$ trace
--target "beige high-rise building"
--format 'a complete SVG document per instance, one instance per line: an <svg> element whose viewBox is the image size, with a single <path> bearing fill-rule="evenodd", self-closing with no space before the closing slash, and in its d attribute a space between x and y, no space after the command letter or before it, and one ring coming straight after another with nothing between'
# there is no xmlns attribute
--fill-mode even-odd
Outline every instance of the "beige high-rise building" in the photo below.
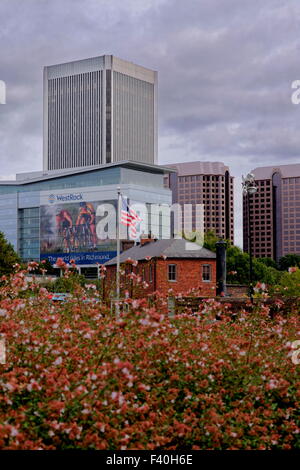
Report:
<svg viewBox="0 0 300 470"><path fill-rule="evenodd" d="M258 167L251 171L254 175L258 189L256 193L249 198L250 206L248 208L248 198L244 195L243 204L243 214L244 224L243 228L244 246L244 250L248 252L249 248L249 224L248 222L250 214L250 221L252 245L252 252L254 257L269 257L277 260L282 256L293 253L300 254L300 164L285 165L264 167Z"/></svg>
<svg viewBox="0 0 300 470"><path fill-rule="evenodd" d="M54 170L103 164L129 160L152 164L157 163L157 72L110 55L104 55L98 57L45 67L44 72L44 170Z"/></svg>
<svg viewBox="0 0 300 470"><path fill-rule="evenodd" d="M234 179L229 172L229 167L220 162L207 162L195 161L172 164L166 164L170 168L175 168L178 173L171 173L165 177L165 186L172 190L173 198L172 202L181 204L184 210L184 204L192 204L192 228L196 230L196 204L204 204L204 231L213 231L219 238L228 239L234 242Z"/></svg>

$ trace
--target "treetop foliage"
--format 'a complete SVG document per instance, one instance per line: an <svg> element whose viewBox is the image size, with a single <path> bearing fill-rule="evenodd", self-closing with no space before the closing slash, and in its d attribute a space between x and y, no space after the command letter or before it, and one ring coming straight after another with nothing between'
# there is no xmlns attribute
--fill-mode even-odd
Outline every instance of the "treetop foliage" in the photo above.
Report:
<svg viewBox="0 0 300 470"><path fill-rule="evenodd" d="M14 270L14 265L16 264L20 264L21 260L19 256L15 251L11 243L8 242L2 232L0 232L0 276L8 274L13 272Z"/></svg>

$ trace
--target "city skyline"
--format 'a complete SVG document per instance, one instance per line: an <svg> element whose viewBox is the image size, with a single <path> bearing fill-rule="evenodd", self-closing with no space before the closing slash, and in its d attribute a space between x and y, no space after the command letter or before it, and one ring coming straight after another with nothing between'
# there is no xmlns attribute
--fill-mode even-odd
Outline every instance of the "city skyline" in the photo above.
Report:
<svg viewBox="0 0 300 470"><path fill-rule="evenodd" d="M0 11L5 24L1 39L0 79L6 83L6 105L0 105L0 142L1 180L22 172L42 169L42 70L45 65L65 62L105 54L113 54L159 72L159 139L158 164L166 164L181 161L221 161L228 165L235 180L236 243L242 245L242 218L241 175L260 165L279 165L283 163L297 163L299 159L300 138L297 128L299 108L291 103L291 83L298 78L298 19L300 15L300 6L293 0L283 5L276 0L269 0L260 5L254 4L245 5L233 0L225 5L213 0L200 2L191 1L188 9L180 2L161 0L148 2L124 1L104 2L87 1L41 2L30 0L22 2L11 0L1 2ZM272 24L272 28L266 28L266 24Z"/></svg>

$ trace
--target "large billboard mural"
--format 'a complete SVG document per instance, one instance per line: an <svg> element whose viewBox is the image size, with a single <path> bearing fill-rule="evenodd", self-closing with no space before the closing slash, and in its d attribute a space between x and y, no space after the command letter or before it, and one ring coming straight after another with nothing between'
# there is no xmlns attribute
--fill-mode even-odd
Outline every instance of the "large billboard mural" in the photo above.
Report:
<svg viewBox="0 0 300 470"><path fill-rule="evenodd" d="M61 258L68 263L73 259L77 265L102 264L116 256L117 252L117 234L116 230L117 222L117 195L115 190L106 190L102 191L97 188L93 187L80 190L74 189L70 193L67 189L52 191L41 191L40 196L40 259L48 259L51 264L55 264L57 259ZM157 238L170 238L170 206L163 204L144 203L127 199L126 194L121 196L130 207L130 215L133 209L138 216L134 221L134 230L131 230L133 223L129 226L120 219L120 240L126 240L130 239L137 241L143 236L150 233Z"/></svg>
<svg viewBox="0 0 300 470"><path fill-rule="evenodd" d="M46 200L48 204L42 204L40 208L40 247L41 259L49 259L50 263L54 265L58 258L62 258L65 262L69 262L72 258L78 265L82 264L86 265L99 263L101 264L116 256L116 242L115 237L110 237L108 231L102 230L100 233L96 226L105 218L105 210L97 211L99 206L105 209L105 204L116 206L116 200L98 201L86 201L81 192L80 194L71 194L65 195L49 194Z"/></svg>

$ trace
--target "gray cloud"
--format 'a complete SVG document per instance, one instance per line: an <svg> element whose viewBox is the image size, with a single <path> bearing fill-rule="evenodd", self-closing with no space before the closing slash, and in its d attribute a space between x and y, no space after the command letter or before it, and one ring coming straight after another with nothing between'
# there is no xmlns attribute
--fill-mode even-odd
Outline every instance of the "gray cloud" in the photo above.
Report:
<svg viewBox="0 0 300 470"><path fill-rule="evenodd" d="M233 174L238 176L256 166L299 162L300 134L297 127L300 120L300 107L291 104L291 82L300 78L299 61L300 44L299 33L300 6L298 0L272 0L244 2L237 0L143 0L1 0L0 7L0 79L7 83L7 105L0 105L0 178L19 172L42 168L42 66L107 53L159 70L159 154L161 163L195 160L219 160L229 165ZM237 242L241 242L240 194L237 189Z"/></svg>

